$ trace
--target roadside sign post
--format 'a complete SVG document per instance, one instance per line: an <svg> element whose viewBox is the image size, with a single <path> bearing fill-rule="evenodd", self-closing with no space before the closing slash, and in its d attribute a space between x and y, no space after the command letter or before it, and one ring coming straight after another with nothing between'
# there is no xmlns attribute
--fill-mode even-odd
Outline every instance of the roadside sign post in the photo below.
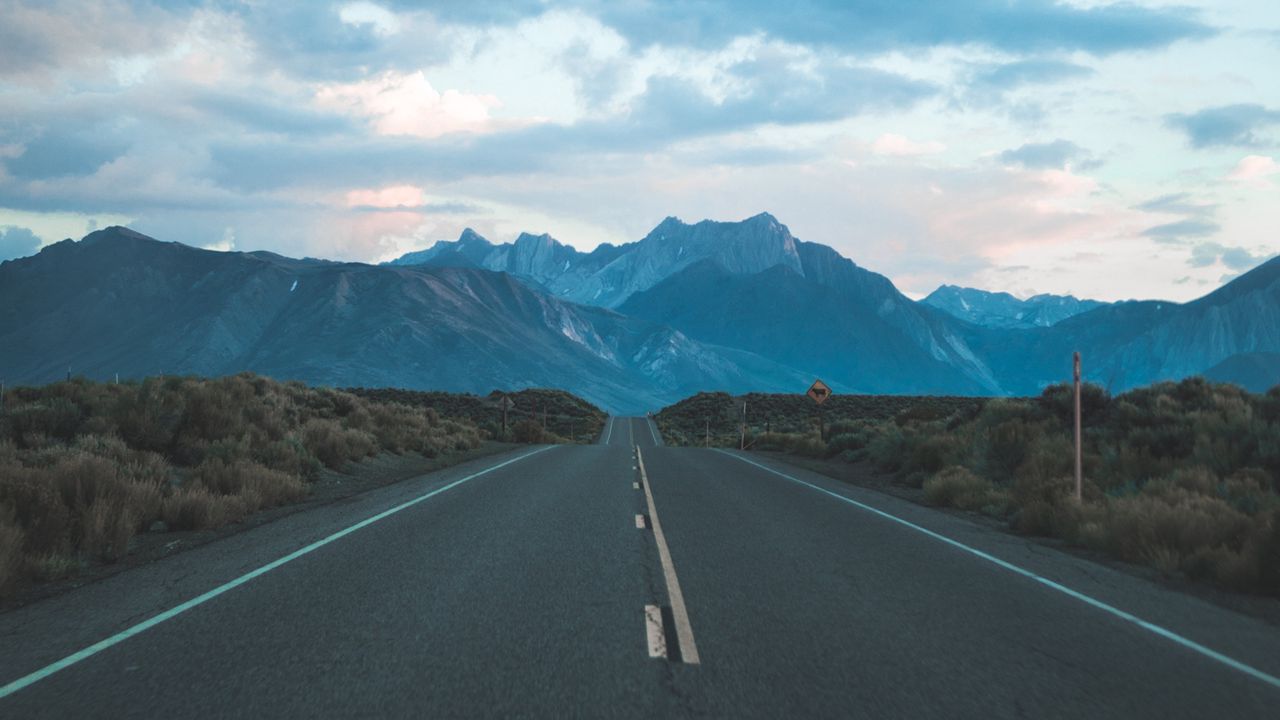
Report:
<svg viewBox="0 0 1280 720"><path fill-rule="evenodd" d="M1078 351L1073 354L1074 416L1075 462L1075 498L1077 503L1082 502L1082 459L1081 384L1081 357Z"/></svg>
<svg viewBox="0 0 1280 720"><path fill-rule="evenodd" d="M507 437L508 417L508 411L514 407L514 403L508 395L503 395L499 402L502 412L502 437L504 441Z"/></svg>
<svg viewBox="0 0 1280 720"><path fill-rule="evenodd" d="M816 379L806 393L816 403L818 412L820 440L825 441L825 427L823 413L823 405L832 394L832 389L819 379Z"/></svg>

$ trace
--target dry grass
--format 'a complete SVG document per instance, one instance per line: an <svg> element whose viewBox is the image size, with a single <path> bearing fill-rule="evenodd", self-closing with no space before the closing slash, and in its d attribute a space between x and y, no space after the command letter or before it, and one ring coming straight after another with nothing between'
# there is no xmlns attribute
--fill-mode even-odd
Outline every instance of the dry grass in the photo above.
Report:
<svg viewBox="0 0 1280 720"><path fill-rule="evenodd" d="M86 562L116 562L128 552L132 537L162 519L172 531L210 529L242 520L253 512L300 500L322 467L338 468L383 451L433 456L478 447L483 437L474 424L442 418L434 409L366 398L330 389L315 389L246 374L218 379L167 378L115 385L76 380L37 388L17 388L7 393L5 411L0 416L0 593L25 580L46 580L72 575Z"/></svg>
<svg viewBox="0 0 1280 720"><path fill-rule="evenodd" d="M1260 396L1195 378L1176 383L1162 383L1113 398L1096 385L1084 387L1084 503L1074 500L1073 396L1069 385L1050 386L1040 397L962 402L956 399L891 398L876 402L855 398L848 400L822 443L810 423L812 408L801 395L783 401L762 396L750 403L757 419L778 412L772 428L802 430L760 434L754 448L855 462L867 461L905 486L922 487L928 503L980 511L1006 520L1019 533L1056 537L1125 560L1229 588L1280 596L1280 387ZM710 418L713 444L737 446L737 435L716 430L733 426L740 401L723 394L702 394L662 411L658 422L670 439L701 445L699 430Z"/></svg>
<svg viewBox="0 0 1280 720"><path fill-rule="evenodd" d="M0 505L0 593L17 579L23 558L22 549L24 542L24 534L22 528L18 525L16 517L12 509L6 505Z"/></svg>
<svg viewBox="0 0 1280 720"><path fill-rule="evenodd" d="M925 500L931 505L954 507L967 510L980 510L988 506L999 507L1007 502L1006 495L998 491L991 481L977 476L962 466L951 466L938 473L924 483L923 487Z"/></svg>

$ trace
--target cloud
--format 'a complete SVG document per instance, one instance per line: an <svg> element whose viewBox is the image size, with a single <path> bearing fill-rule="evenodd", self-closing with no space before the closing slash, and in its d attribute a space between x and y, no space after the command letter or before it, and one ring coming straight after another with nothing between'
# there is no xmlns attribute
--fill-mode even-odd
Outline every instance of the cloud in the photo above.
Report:
<svg viewBox="0 0 1280 720"><path fill-rule="evenodd" d="M376 35L385 37L398 34L402 28L398 17L386 8L371 2L360 1L349 3L341 7L339 13L340 20L344 23L358 27L367 25L371 27Z"/></svg>
<svg viewBox="0 0 1280 720"><path fill-rule="evenodd" d="M43 179L91 174L100 167L124 154L129 146L129 141L105 123L95 120L79 121L74 120L55 120L42 130L36 130L34 136L15 144L21 151L14 150L9 158L1 161L9 174L19 179Z"/></svg>
<svg viewBox="0 0 1280 720"><path fill-rule="evenodd" d="M946 145L935 141L919 142L913 141L901 135L889 133L885 133L876 139L871 145L871 150L874 154L901 157L911 157L942 153L946 150Z"/></svg>
<svg viewBox="0 0 1280 720"><path fill-rule="evenodd" d="M733 37L762 33L790 42L820 45L851 52L870 53L901 47L980 45L1008 52L1029 53L1078 50L1097 55L1163 47L1179 40L1210 37L1216 31L1201 21L1196 13L1182 8L1146 8L1124 2L1085 8L1050 0L1031 0L1015 3L998 0L977 0L961 3L950 0L925 0L903 7L890 3L843 0L810 0L798 6L766 0L706 0L702 2L592 2L604 19L638 45L705 46L719 44Z"/></svg>
<svg viewBox="0 0 1280 720"><path fill-rule="evenodd" d="M671 141L718 132L727 132L765 124L788 125L832 121L869 113L905 109L937 93L933 85L882 70L841 63L827 63L816 68L782 62L765 54L728 67L730 91L721 99L710 96L698 82L673 75L649 77L645 91L632 101L629 111L623 117L579 125L584 135L603 134L623 148L632 144L627 138Z"/></svg>
<svg viewBox="0 0 1280 720"><path fill-rule="evenodd" d="M1175 242L1200 237L1207 237L1215 234L1222 228L1219 224L1211 221L1200 219L1186 219L1175 222L1154 226L1142 231L1141 235L1161 242Z"/></svg>
<svg viewBox="0 0 1280 720"><path fill-rule="evenodd" d="M1142 212L1168 216L1181 216L1181 219L1171 222L1164 222L1148 227L1139 234L1160 243L1170 244L1183 243L1193 239L1216 235L1222 227L1213 219L1219 207L1214 204L1195 201L1189 193L1175 193L1160 196L1140 203L1133 208Z"/></svg>
<svg viewBox="0 0 1280 720"><path fill-rule="evenodd" d="M451 89L441 93L434 89L422 71L405 74L387 72L373 79L347 84L335 84L322 87L316 92L316 102L320 107L337 110L367 119L379 135L405 135L423 138L435 138L457 132L491 132L497 128L490 117L490 110L501 105L498 99L490 95L470 94Z"/></svg>
<svg viewBox="0 0 1280 720"><path fill-rule="evenodd" d="M1089 77L1096 73L1092 68L1074 63L1055 60L1031 59L996 65L981 66L972 76L969 82L971 89L983 94L1001 94L1027 85L1053 83Z"/></svg>
<svg viewBox="0 0 1280 720"><path fill-rule="evenodd" d="M1199 149L1222 146L1255 147L1264 144L1264 140L1257 133L1264 128L1280 123L1280 111L1275 111L1258 104L1237 104L1203 109L1191 114L1175 113L1164 116L1166 125L1185 133L1192 147Z"/></svg>
<svg viewBox="0 0 1280 720"><path fill-rule="evenodd" d="M423 188L410 185L400 185L374 189L361 189L348 191L344 196L347 207L358 208L388 209L395 208L411 208L423 205L426 201L426 196Z"/></svg>
<svg viewBox="0 0 1280 720"><path fill-rule="evenodd" d="M1091 169L1101 165L1089 151L1070 141L1063 139L1058 139L1051 142L1041 143L1027 143L1019 147L1003 151L998 157L1004 164L1032 169L1065 169L1071 164L1080 169Z"/></svg>
<svg viewBox="0 0 1280 720"><path fill-rule="evenodd" d="M1265 187L1270 185L1269 177L1280 172L1280 165L1270 156L1250 155L1241 159L1227 176L1228 180L1256 186Z"/></svg>
<svg viewBox="0 0 1280 720"><path fill-rule="evenodd" d="M1212 215L1216 209L1216 205L1194 201L1189 193L1173 193L1160 196L1136 205L1134 209L1150 212L1199 216Z"/></svg>
<svg viewBox="0 0 1280 720"><path fill-rule="evenodd" d="M0 226L0 260L19 258L35 254L41 246L41 241L29 229L11 225Z"/></svg>
<svg viewBox="0 0 1280 720"><path fill-rule="evenodd" d="M179 94L171 100L183 104L206 118L206 122L229 122L244 130L291 136L319 136L349 133L356 130L357 122L344 115L307 106L301 98L284 98L247 91L233 92L221 90L200 90Z"/></svg>
<svg viewBox="0 0 1280 720"><path fill-rule="evenodd" d="M183 20L160 3L132 3L121 1L93 2L76 2L72 0L49 0L42 2L5 2L2 10L3 20L0 24L0 77L47 86L60 73L70 69L92 68L103 64L107 58L130 56L152 51L173 41L176 27Z"/></svg>
<svg viewBox="0 0 1280 720"><path fill-rule="evenodd" d="M1263 254L1256 255L1241 247L1228 247L1217 243L1207 242L1193 246L1187 264L1198 268L1207 267L1219 263L1238 273L1253 268L1266 260L1271 256Z"/></svg>

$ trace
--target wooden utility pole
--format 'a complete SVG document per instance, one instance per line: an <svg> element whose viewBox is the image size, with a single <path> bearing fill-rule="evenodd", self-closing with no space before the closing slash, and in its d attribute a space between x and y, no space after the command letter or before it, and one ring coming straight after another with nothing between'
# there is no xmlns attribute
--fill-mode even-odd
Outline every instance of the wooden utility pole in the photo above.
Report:
<svg viewBox="0 0 1280 720"><path fill-rule="evenodd" d="M706 420L706 430L705 443L705 447L709 448L709 440L710 436L709 429L709 416Z"/></svg>
<svg viewBox="0 0 1280 720"><path fill-rule="evenodd" d="M1082 502L1082 433L1081 410L1081 356L1077 350L1073 357L1074 397L1074 427L1075 449L1075 497L1077 502Z"/></svg>

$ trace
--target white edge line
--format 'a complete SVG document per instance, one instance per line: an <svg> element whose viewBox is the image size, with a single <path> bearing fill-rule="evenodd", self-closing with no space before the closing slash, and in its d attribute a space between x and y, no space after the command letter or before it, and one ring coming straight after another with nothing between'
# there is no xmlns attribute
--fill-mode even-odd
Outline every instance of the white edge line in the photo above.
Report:
<svg viewBox="0 0 1280 720"><path fill-rule="evenodd" d="M609 416L609 421L607 425L607 431L603 443L604 445L608 445L611 438L612 431L614 418L613 416Z"/></svg>
<svg viewBox="0 0 1280 720"><path fill-rule="evenodd" d="M655 427L656 423L650 418L646 415L646 423L650 429L651 435L654 441L655 446L660 446L661 444L656 432Z"/></svg>
<svg viewBox="0 0 1280 720"><path fill-rule="evenodd" d="M1132 614L987 553L891 514L816 485L796 478L742 456L716 448L716 451L757 467L796 483L810 488L912 529L1001 567L1119 618L1271 686L1280 690L1280 678L1274 676L1198 643L1163 627L1142 619Z"/></svg>
<svg viewBox="0 0 1280 720"><path fill-rule="evenodd" d="M645 470L641 450L636 447L642 483L649 511L649 518L663 569L682 661L689 664L699 664L700 660L686 606L667 543L659 521L649 481Z"/></svg>
<svg viewBox="0 0 1280 720"><path fill-rule="evenodd" d="M185 602L29 674L0 687L0 699L4 699L20 690L198 606L292 561L361 529L473 479L550 449L556 446L548 446L524 454L451 482L434 490L365 519L234 579Z"/></svg>
<svg viewBox="0 0 1280 720"><path fill-rule="evenodd" d="M650 658L661 658L666 659L668 655L660 608L655 605L645 605L646 634L649 654Z"/></svg>

